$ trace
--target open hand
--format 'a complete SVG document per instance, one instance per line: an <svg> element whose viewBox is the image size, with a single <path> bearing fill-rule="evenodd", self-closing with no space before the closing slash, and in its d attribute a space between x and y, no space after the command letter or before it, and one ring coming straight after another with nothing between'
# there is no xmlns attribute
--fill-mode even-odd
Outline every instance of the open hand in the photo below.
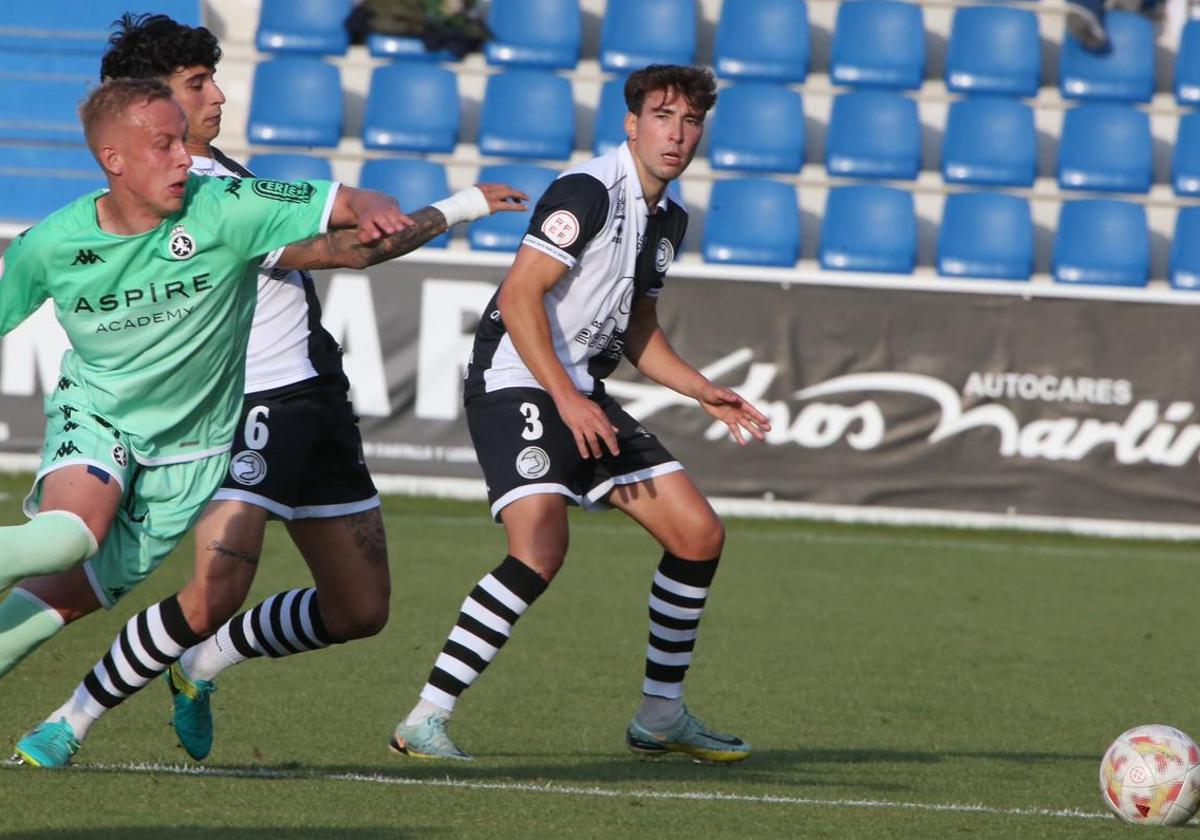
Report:
<svg viewBox="0 0 1200 840"><path fill-rule="evenodd" d="M492 213L510 211L523 211L528 209L523 202L528 201L528 195L523 192L505 184L486 183L476 185L487 200L489 209Z"/></svg>
<svg viewBox="0 0 1200 840"><path fill-rule="evenodd" d="M704 410L729 428L731 435L739 444L744 446L749 442L746 436L747 432L759 441L765 440L765 434L771 427L767 418L757 408L730 389L717 387L710 384L697 398Z"/></svg>

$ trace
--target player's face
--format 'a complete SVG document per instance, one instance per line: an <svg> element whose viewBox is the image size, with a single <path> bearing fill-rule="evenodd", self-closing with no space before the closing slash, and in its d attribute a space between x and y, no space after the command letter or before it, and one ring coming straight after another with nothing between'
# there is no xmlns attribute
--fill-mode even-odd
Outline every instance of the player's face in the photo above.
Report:
<svg viewBox="0 0 1200 840"><path fill-rule="evenodd" d="M693 109L686 98L676 88L648 92L640 114L627 113L625 127L632 152L642 171L664 184L679 177L691 162L703 133L704 115Z"/></svg>
<svg viewBox="0 0 1200 840"><path fill-rule="evenodd" d="M187 122L179 105L172 100L162 99L131 108L126 119L116 125L113 145L115 172L120 178L123 188L142 209L163 219L182 208L191 157L185 146Z"/></svg>
<svg viewBox="0 0 1200 840"><path fill-rule="evenodd" d="M171 88L175 99L182 107L188 123L187 146L194 154L209 155L209 145L220 133L223 103L227 100L214 78L215 69L198 65L180 68L165 80Z"/></svg>

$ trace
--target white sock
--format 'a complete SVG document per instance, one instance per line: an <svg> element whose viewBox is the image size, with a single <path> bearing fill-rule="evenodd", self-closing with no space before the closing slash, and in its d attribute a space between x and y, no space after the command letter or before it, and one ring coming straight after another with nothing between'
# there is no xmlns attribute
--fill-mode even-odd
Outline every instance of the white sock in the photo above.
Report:
<svg viewBox="0 0 1200 840"><path fill-rule="evenodd" d="M77 740L82 741L87 735L91 727L106 710L102 705L97 702L81 684L76 689L68 701L48 717L46 721L55 722L63 718L70 726Z"/></svg>
<svg viewBox="0 0 1200 840"><path fill-rule="evenodd" d="M225 669L246 659L232 644L227 623L220 628L216 634L185 651L180 660L183 669L189 679L212 681Z"/></svg>
<svg viewBox="0 0 1200 840"><path fill-rule="evenodd" d="M425 699L421 699L404 720L404 725L412 725L432 715L436 714L442 716L449 717L451 712L443 707L429 701Z"/></svg>
<svg viewBox="0 0 1200 840"><path fill-rule="evenodd" d="M641 725L650 730L665 730L675 723L683 713L683 703L682 698L669 699L650 695L643 695L643 700L636 716Z"/></svg>

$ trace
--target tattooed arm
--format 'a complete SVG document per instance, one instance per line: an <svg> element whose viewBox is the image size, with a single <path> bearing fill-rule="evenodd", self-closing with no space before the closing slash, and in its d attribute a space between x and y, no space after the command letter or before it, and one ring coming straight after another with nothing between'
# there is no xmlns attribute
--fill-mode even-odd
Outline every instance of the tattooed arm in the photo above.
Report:
<svg viewBox="0 0 1200 840"><path fill-rule="evenodd" d="M362 243L356 229L335 230L289 245L277 261L274 267L308 270L339 268L361 269L408 253L446 231L454 223L472 220L492 213L525 210L527 195L503 184L480 184L477 189L478 197L470 189L409 214L411 225L368 243ZM462 196L468 192L476 204L469 208L465 207L466 201Z"/></svg>

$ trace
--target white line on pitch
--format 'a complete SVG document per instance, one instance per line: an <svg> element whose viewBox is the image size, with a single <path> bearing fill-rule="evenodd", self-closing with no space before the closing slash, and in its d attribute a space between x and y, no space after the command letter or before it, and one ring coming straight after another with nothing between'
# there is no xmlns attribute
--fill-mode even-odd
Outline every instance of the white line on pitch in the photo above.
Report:
<svg viewBox="0 0 1200 840"><path fill-rule="evenodd" d="M485 791L503 791L620 799L732 802L777 805L885 809L948 813L975 813L989 815L1074 818L1090 820L1111 818L1110 814L1069 809L1005 808L974 804L905 802L863 799L831 799L689 791L678 792L565 785L551 783L493 782L464 780L451 778L429 779L373 774L341 773L313 773L263 768L230 768L150 763L73 765L75 770L127 773L163 773L187 776L271 780L308 780Z"/></svg>
<svg viewBox="0 0 1200 840"><path fill-rule="evenodd" d="M1064 546L966 539L956 537L938 538L919 538L888 535L817 533L776 530L757 530L750 526L732 530L728 541L734 543L744 541L876 546L939 551L980 551L1010 554L1029 554L1066 557L1125 557L1135 551L1138 557L1195 562L1196 552L1185 548L1178 551L1147 551L1136 545L1118 543L1111 546ZM389 515L394 518L433 525L495 529L496 525L486 517L464 517L399 513ZM627 526L574 521L570 524L574 532L637 536L644 533L632 525Z"/></svg>

